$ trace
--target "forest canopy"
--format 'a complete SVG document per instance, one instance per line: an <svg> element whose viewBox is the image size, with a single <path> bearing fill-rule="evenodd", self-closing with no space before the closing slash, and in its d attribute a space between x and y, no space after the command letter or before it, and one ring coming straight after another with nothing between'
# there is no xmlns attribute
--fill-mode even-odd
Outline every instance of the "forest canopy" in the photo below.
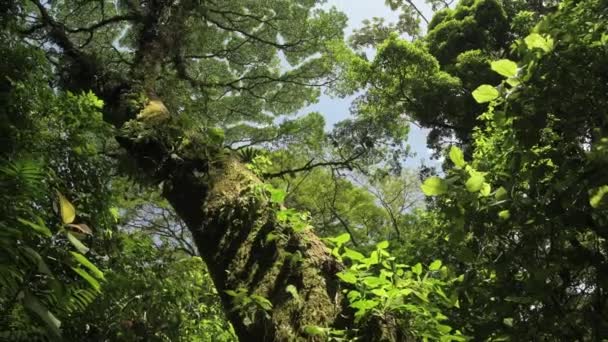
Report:
<svg viewBox="0 0 608 342"><path fill-rule="evenodd" d="M608 341L608 28L608 0L476 0L376 1L399 16L395 22L373 17L346 36L347 16L322 0L73 0L8 0L0 12L0 340L15 341ZM306 110L324 94L352 99L349 117L328 128L325 119L333 114ZM414 167L407 134L414 125L428 130L427 145L438 162Z"/></svg>

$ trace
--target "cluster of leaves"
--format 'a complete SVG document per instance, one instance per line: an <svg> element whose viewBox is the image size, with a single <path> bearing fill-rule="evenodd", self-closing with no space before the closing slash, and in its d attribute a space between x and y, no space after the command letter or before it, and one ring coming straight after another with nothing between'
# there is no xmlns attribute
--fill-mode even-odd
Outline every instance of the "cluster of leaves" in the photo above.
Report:
<svg viewBox="0 0 608 342"><path fill-rule="evenodd" d="M0 197L0 308L1 315L0 328L2 339L23 340L46 338L57 339L61 334L62 324L85 309L99 295L104 275L97 266L99 253L91 249L94 235L98 237L112 219L104 204L107 197L104 187L106 183L103 176L109 167L101 165L105 160L97 155L104 146L104 134L107 130L100 113L102 102L93 94L55 93L49 86L46 77L48 65L36 51L3 35L0 40L9 48L2 50L0 110L2 141L0 152L0 183L2 190ZM77 203L78 212L68 197Z"/></svg>
<svg viewBox="0 0 608 342"><path fill-rule="evenodd" d="M448 317L442 312L446 309L459 306L458 298L455 293L449 296L445 293L454 283L463 281L463 276L455 277L440 260L435 260L429 264L427 272L419 262L412 266L402 263L388 252L389 242L385 241L376 244L375 249L367 256L344 245L351 239L347 233L339 236L325 239L333 246L332 253L338 259L349 263L349 267L336 275L348 286L344 291L350 306L354 311L355 322L361 327L360 334L365 334L366 325L375 317L389 322L391 318L397 320L402 337L409 336L426 341L466 341L466 337L458 330L453 328L446 323Z"/></svg>
<svg viewBox="0 0 608 342"><path fill-rule="evenodd" d="M490 68L504 79L499 86L481 85L471 94L478 103L490 105L480 118L484 124L473 133L474 147L471 161L467 162L459 149L453 146L448 154L452 165L445 178L433 177L426 180L421 188L427 195L439 197L436 204L448 224L449 245L465 267L461 269L466 275L462 290L464 297L458 319L478 338L494 340L514 339L523 340L535 338L553 339L597 340L606 335L605 300L606 283L603 274L607 264L604 227L607 221L607 213L603 198L607 179L601 169L606 167L605 142L606 121L598 111L605 111L606 71L602 61L606 58L607 26L593 15L606 12L606 4L600 1L575 2L565 1L558 12L540 22L529 35L514 44L514 52L520 56L520 63L502 59L489 63Z"/></svg>
<svg viewBox="0 0 608 342"><path fill-rule="evenodd" d="M106 281L102 292L90 307L65 327L64 336L67 340L82 339L97 341L109 340L116 341L235 341L236 337L225 317L211 278L201 258L183 253L169 243L158 246L152 241L160 237L139 231L132 233L119 232L116 237L119 242L118 251L111 257L108 269L105 273Z"/></svg>

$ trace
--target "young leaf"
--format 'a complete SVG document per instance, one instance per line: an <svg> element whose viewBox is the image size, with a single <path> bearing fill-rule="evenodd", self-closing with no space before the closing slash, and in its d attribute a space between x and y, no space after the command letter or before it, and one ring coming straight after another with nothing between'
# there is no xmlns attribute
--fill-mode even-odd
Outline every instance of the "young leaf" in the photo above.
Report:
<svg viewBox="0 0 608 342"><path fill-rule="evenodd" d="M506 199L508 195L507 190L503 187L502 186L496 190L495 196L496 200L502 200Z"/></svg>
<svg viewBox="0 0 608 342"><path fill-rule="evenodd" d="M421 188L424 194L428 196L435 196L443 194L447 192L447 184L440 178L436 176L431 177L426 179L422 185Z"/></svg>
<svg viewBox="0 0 608 342"><path fill-rule="evenodd" d="M345 253L342 254L342 257L351 259L351 260L355 261L359 261L364 259L365 257L364 255L354 250L345 247Z"/></svg>
<svg viewBox="0 0 608 342"><path fill-rule="evenodd" d="M355 275L354 274L347 271L345 272L341 272L337 274L339 278L343 281L347 283L354 284L357 282L357 279Z"/></svg>
<svg viewBox="0 0 608 342"><path fill-rule="evenodd" d="M484 103L489 102L495 99L499 96L499 92L493 87L489 85L484 84L475 89L472 94L475 100L479 103Z"/></svg>
<svg viewBox="0 0 608 342"><path fill-rule="evenodd" d="M59 198L60 210L62 221L65 224L69 224L73 222L76 214L74 206L64 197L61 193L57 192Z"/></svg>
<svg viewBox="0 0 608 342"><path fill-rule="evenodd" d="M432 271L436 271L440 269L442 265L442 262L439 260L434 260L429 266L429 270Z"/></svg>
<svg viewBox="0 0 608 342"><path fill-rule="evenodd" d="M389 244L389 242L385 240L386 241L382 241L380 242L375 246L379 249L384 249L388 248Z"/></svg>
<svg viewBox="0 0 608 342"><path fill-rule="evenodd" d="M412 267L412 272L417 275L420 275L422 272L422 267L421 263L418 263Z"/></svg>
<svg viewBox="0 0 608 342"><path fill-rule="evenodd" d="M485 182L484 182L480 191L480 194L485 197L490 195L491 191L491 185Z"/></svg>
<svg viewBox="0 0 608 342"><path fill-rule="evenodd" d="M553 39L549 38L546 38L537 33L533 33L529 35L524 39L524 40L526 44L529 49L539 48L545 52L550 52L553 48Z"/></svg>
<svg viewBox="0 0 608 342"><path fill-rule="evenodd" d="M466 162L465 162L463 153L461 149L453 145L450 149L449 156L450 160L454 163L455 167L460 169L461 168L465 166Z"/></svg>
<svg viewBox="0 0 608 342"><path fill-rule="evenodd" d="M284 190L275 188L269 187L270 197L270 202L279 204L283 203L286 196L286 192Z"/></svg>
<svg viewBox="0 0 608 342"><path fill-rule="evenodd" d="M608 185L604 185L594 190L592 195L590 198L590 205L594 208L598 208L602 202L602 201L607 194L608 196Z"/></svg>
<svg viewBox="0 0 608 342"><path fill-rule="evenodd" d="M493 61L491 64L491 69L499 74L508 78L509 78L513 77L517 75L517 70L518 68L516 63L510 60L506 59L502 59L497 61Z"/></svg>
<svg viewBox="0 0 608 342"><path fill-rule="evenodd" d="M75 237L72 233L68 232L66 232L68 239L72 244L80 253L85 254L89 251L89 248L86 246Z"/></svg>
<svg viewBox="0 0 608 342"><path fill-rule="evenodd" d="M469 192L476 192L481 190L484 183L484 178L481 174L477 173L474 173L467 181L465 184L466 188Z"/></svg>
<svg viewBox="0 0 608 342"><path fill-rule="evenodd" d="M503 220L506 220L510 218L510 214L509 210L503 210L498 213L498 217Z"/></svg>
<svg viewBox="0 0 608 342"><path fill-rule="evenodd" d="M326 239L334 243L338 246L341 246L350 240L350 236L348 233L344 233L336 237Z"/></svg>

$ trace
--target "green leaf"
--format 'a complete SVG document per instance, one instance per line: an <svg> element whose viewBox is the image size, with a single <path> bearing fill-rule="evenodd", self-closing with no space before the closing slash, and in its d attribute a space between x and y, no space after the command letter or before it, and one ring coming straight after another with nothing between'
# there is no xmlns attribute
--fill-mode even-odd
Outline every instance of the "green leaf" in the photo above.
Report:
<svg viewBox="0 0 608 342"><path fill-rule="evenodd" d="M454 163L455 167L460 169L466 165L466 163L464 159L464 155L461 149L453 145L450 149L449 156L450 160Z"/></svg>
<svg viewBox="0 0 608 342"><path fill-rule="evenodd" d="M339 278L343 281L347 283L354 284L357 282L357 278L353 273L346 271L345 272L341 272L337 274Z"/></svg>
<svg viewBox="0 0 608 342"><path fill-rule="evenodd" d="M498 213L498 217L503 220L506 220L510 218L510 214L509 210L503 210Z"/></svg>
<svg viewBox="0 0 608 342"><path fill-rule="evenodd" d="M424 194L428 196L435 196L443 194L447 192L447 184L440 178L436 176L431 177L426 179L422 185L421 188Z"/></svg>
<svg viewBox="0 0 608 342"><path fill-rule="evenodd" d="M526 44L529 49L539 48L545 52L550 52L553 48L553 38L546 38L537 33L533 33L529 35L524 39Z"/></svg>
<svg viewBox="0 0 608 342"><path fill-rule="evenodd" d="M514 77L518 74L517 73L518 68L516 63L510 60L506 59L502 59L497 61L493 61L491 64L491 69L499 74L508 78Z"/></svg>
<svg viewBox="0 0 608 342"><path fill-rule="evenodd" d="M322 328L317 326L310 325L306 325L303 330L304 330L305 333L311 336L325 336L326 334L326 328Z"/></svg>
<svg viewBox="0 0 608 342"><path fill-rule="evenodd" d="M422 272L422 267L421 263L418 263L412 267L412 272L417 275L420 275Z"/></svg>
<svg viewBox="0 0 608 342"><path fill-rule="evenodd" d="M387 249L389 246L389 242L385 240L386 241L382 241L376 244L376 247L379 249Z"/></svg>
<svg viewBox="0 0 608 342"><path fill-rule="evenodd" d="M604 185L592 191L592 196L590 196L590 205L594 208L598 208L602 202L603 198L604 199L605 195L608 195L608 185Z"/></svg>
<svg viewBox="0 0 608 342"><path fill-rule="evenodd" d="M364 259L365 257L364 255L359 252L356 251L345 247L345 253L342 254L342 257L348 258L354 261L359 261Z"/></svg>
<svg viewBox="0 0 608 342"><path fill-rule="evenodd" d="M350 240L350 236L347 232L336 237L326 239L334 243L338 246L341 246Z"/></svg>
<svg viewBox="0 0 608 342"><path fill-rule="evenodd" d="M509 327L512 327L513 325L513 318L504 318L503 320L503 324Z"/></svg>
<svg viewBox="0 0 608 342"><path fill-rule="evenodd" d="M72 244L80 253L85 254L89 251L89 248L86 246L75 237L72 233L68 232L66 232L68 239Z"/></svg>
<svg viewBox="0 0 608 342"><path fill-rule="evenodd" d="M437 328L442 334L448 334L452 329L451 327L446 325L439 324L438 323Z"/></svg>
<svg viewBox="0 0 608 342"><path fill-rule="evenodd" d="M477 103L486 103L491 101L495 99L499 96L499 94L498 90L493 87L489 85L484 84L475 89L472 94Z"/></svg>
<svg viewBox="0 0 608 342"><path fill-rule="evenodd" d="M507 190L503 187L502 186L496 190L495 196L496 200L502 200L506 199L508 195Z"/></svg>
<svg viewBox="0 0 608 342"><path fill-rule="evenodd" d="M78 263L90 270L95 277L103 280L104 278L103 272L102 272L82 254L71 251L70 252L70 253Z"/></svg>
<svg viewBox="0 0 608 342"><path fill-rule="evenodd" d="M270 202L279 204L283 203L286 196L286 192L284 190L275 188L273 187L268 187L268 189L270 193Z"/></svg>
<svg viewBox="0 0 608 342"><path fill-rule="evenodd" d="M484 182L480 191L480 194L485 197L490 195L491 191L491 187L489 183Z"/></svg>
<svg viewBox="0 0 608 342"><path fill-rule="evenodd" d="M56 318L36 297L28 292L26 292L23 301L23 306L30 310L39 316L46 324L51 332L57 336L61 335L60 329L61 321Z"/></svg>
<svg viewBox="0 0 608 342"><path fill-rule="evenodd" d="M484 176L478 173L473 173L470 178L466 181L465 185L466 189L470 192L476 192L481 190L484 183Z"/></svg>
<svg viewBox="0 0 608 342"><path fill-rule="evenodd" d="M72 270L78 274L84 279L88 282L91 287L97 291L100 292L100 285L98 281L92 276L83 269L82 269L78 267L72 267Z"/></svg>
<svg viewBox="0 0 608 342"><path fill-rule="evenodd" d="M18 221L23 224L33 229L38 233L44 236L48 237L52 236L52 233L46 225L41 220L39 224L30 221L19 218L18 217Z"/></svg>
<svg viewBox="0 0 608 342"><path fill-rule="evenodd" d="M436 271L440 269L442 265L442 262L439 260L434 260L429 266L429 270L432 271Z"/></svg>

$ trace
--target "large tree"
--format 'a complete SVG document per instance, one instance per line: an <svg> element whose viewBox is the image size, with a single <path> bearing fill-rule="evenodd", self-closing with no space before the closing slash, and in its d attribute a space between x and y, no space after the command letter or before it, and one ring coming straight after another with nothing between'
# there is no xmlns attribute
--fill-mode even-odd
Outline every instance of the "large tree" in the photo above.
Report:
<svg viewBox="0 0 608 342"><path fill-rule="evenodd" d="M4 16L10 29L21 37L23 44L37 45L55 66L54 87L75 92L92 91L104 101L103 118L115 127L117 140L135 162L145 179L162 185L163 193L190 229L198 249L208 266L216 286L227 308L233 309L233 298L225 290L242 291L258 299L259 310L253 316L244 314L244 310L228 310L228 317L242 340L285 340L302 334L305 326L339 326L349 315L345 313L336 273L342 267L329 253L323 243L310 230L296 231L288 224L277 222L275 212L280 208L267 195L260 179L223 146L224 138L238 140L238 128L249 122L251 131L261 124L271 124L276 115L288 114L314 99L318 85L328 81L330 66L325 55L324 42L341 36L345 18L336 12L317 10L315 1L244 1L232 2L164 1L151 0L108 3L101 1L84 1L77 4L33 1L13 3ZM284 290L292 284L308 305L301 306ZM285 232L285 238L266 243L266 235L273 231ZM291 262L289 258L296 253L301 256L300 262ZM267 313L266 301L273 306Z"/></svg>

